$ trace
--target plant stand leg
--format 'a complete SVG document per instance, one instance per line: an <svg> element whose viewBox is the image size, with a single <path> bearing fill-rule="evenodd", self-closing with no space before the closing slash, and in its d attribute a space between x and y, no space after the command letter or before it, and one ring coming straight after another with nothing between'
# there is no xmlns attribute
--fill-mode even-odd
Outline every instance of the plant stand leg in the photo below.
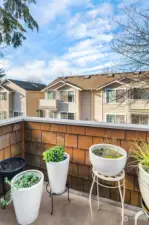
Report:
<svg viewBox="0 0 149 225"><path fill-rule="evenodd" d="M136 213L135 218L135 225L137 225L138 218L142 215L144 215L144 212L142 211L140 211Z"/></svg>
<svg viewBox="0 0 149 225"><path fill-rule="evenodd" d="M121 211L122 209L121 214L122 220L121 224L123 225L124 221L124 200L125 196L124 195L124 191L122 195L122 191L120 181L118 181L118 185L120 196L122 208Z"/></svg>
<svg viewBox="0 0 149 225"><path fill-rule="evenodd" d="M53 194L51 194L51 215L53 215Z"/></svg>
<svg viewBox="0 0 149 225"><path fill-rule="evenodd" d="M92 193L95 181L95 176L94 174L93 180L90 191L89 198L89 203L91 215L92 222L94 222L93 216L92 205L91 201L92 199Z"/></svg>
<svg viewBox="0 0 149 225"><path fill-rule="evenodd" d="M100 208L99 195L99 189L98 180L98 176L97 178L97 207L98 211Z"/></svg>
<svg viewBox="0 0 149 225"><path fill-rule="evenodd" d="M123 200L125 203L125 178L123 181Z"/></svg>
<svg viewBox="0 0 149 225"><path fill-rule="evenodd" d="M67 186L68 190L67 188L68 194L68 201L70 201L69 192L69 184L67 184Z"/></svg>

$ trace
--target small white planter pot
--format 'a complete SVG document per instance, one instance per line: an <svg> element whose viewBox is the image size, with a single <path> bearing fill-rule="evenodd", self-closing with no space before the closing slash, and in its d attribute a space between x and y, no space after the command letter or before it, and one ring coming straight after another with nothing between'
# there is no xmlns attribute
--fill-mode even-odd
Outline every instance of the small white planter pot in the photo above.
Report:
<svg viewBox="0 0 149 225"><path fill-rule="evenodd" d="M114 145L108 144L97 144L92 146L91 146L89 150L89 155L91 163L95 170L96 170L100 173L106 176L115 176L119 174L124 168L126 164L127 158L127 152L125 150L120 147ZM92 150L99 149L101 148L110 148L122 154L123 156L119 158L115 159L104 158L96 155L92 152L94 151Z"/></svg>
<svg viewBox="0 0 149 225"><path fill-rule="evenodd" d="M142 197L148 209L149 207L149 175L143 168L141 164L139 164L139 178L138 176L140 190Z"/></svg>
<svg viewBox="0 0 149 225"><path fill-rule="evenodd" d="M38 216L39 212L40 205L43 188L44 177L43 173L37 170L27 170L18 174L13 178L11 182L11 186L13 186L14 183L24 175L30 172L41 178L39 182L31 187L27 188L15 189L12 190L12 195L13 203L17 220L19 224L24 225L30 224L34 222Z"/></svg>
<svg viewBox="0 0 149 225"><path fill-rule="evenodd" d="M70 158L68 154L66 152L65 154L66 158L62 161L58 162L50 162L46 163L48 175L50 186L52 193L59 194L63 192L64 192L66 184L67 177L69 164L69 158Z"/></svg>

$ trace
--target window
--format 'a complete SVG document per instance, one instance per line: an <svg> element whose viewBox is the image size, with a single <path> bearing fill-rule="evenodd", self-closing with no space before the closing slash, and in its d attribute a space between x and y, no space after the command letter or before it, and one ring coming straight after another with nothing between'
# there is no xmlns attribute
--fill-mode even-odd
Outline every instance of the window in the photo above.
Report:
<svg viewBox="0 0 149 225"><path fill-rule="evenodd" d="M55 99L55 92L53 91L48 91L47 94L47 99Z"/></svg>
<svg viewBox="0 0 149 225"><path fill-rule="evenodd" d="M144 88L140 89L142 88L134 88L130 90L130 98L135 100L139 100L141 99L144 100L142 99L147 100L149 99L149 90L147 87L146 89Z"/></svg>
<svg viewBox="0 0 149 225"><path fill-rule="evenodd" d="M14 112L14 117L21 116L23 116L23 112Z"/></svg>
<svg viewBox="0 0 149 225"><path fill-rule="evenodd" d="M0 114L0 120L7 119L7 112L3 111L1 111Z"/></svg>
<svg viewBox="0 0 149 225"><path fill-rule="evenodd" d="M66 102L74 102L75 101L74 98L74 91L60 91L60 97L61 101Z"/></svg>
<svg viewBox="0 0 149 225"><path fill-rule="evenodd" d="M56 112L49 111L49 118L56 118Z"/></svg>
<svg viewBox="0 0 149 225"><path fill-rule="evenodd" d="M119 115L111 114L107 114L106 117L106 122L111 123L125 123L125 115Z"/></svg>
<svg viewBox="0 0 149 225"><path fill-rule="evenodd" d="M74 91L68 91L68 102L74 102Z"/></svg>
<svg viewBox="0 0 149 225"><path fill-rule="evenodd" d="M7 93L5 92L0 92L0 100L7 100Z"/></svg>
<svg viewBox="0 0 149 225"><path fill-rule="evenodd" d="M149 116L147 115L132 115L131 118L132 124L142 124L147 125L148 124Z"/></svg>
<svg viewBox="0 0 149 225"><path fill-rule="evenodd" d="M61 112L61 119L67 119L74 120L74 113Z"/></svg>
<svg viewBox="0 0 149 225"><path fill-rule="evenodd" d="M125 101L126 97L126 90L124 89L107 89L106 92L106 103L121 103Z"/></svg>
<svg viewBox="0 0 149 225"><path fill-rule="evenodd" d="M36 117L45 117L45 111L43 110L36 110Z"/></svg>

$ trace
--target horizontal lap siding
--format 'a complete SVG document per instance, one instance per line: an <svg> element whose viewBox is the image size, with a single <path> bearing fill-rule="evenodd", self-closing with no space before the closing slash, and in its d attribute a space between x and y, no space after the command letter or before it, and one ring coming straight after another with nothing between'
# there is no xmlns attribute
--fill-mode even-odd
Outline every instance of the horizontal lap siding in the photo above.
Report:
<svg viewBox="0 0 149 225"><path fill-rule="evenodd" d="M103 143L109 143L116 144L124 148L128 152L132 145L135 140L142 140L147 141L148 136L147 132L139 131L136 132L132 131L113 129L98 128L79 126L62 125L41 123L25 122L25 151L27 162L29 167L34 167L42 170L45 174L47 180L46 168L45 164L42 159L42 154L44 150L52 147L56 145L64 145L66 151L70 156L70 160L69 175L68 177L71 188L85 192L89 192L90 187L92 179L92 168L89 159L89 148L92 144ZM135 171L128 168L126 168L126 193L125 202L136 206L140 206L140 196L137 179ZM100 194L102 197L109 198L114 200L119 201L119 196L117 190L112 190L100 187ZM96 188L94 188L94 194L96 194Z"/></svg>

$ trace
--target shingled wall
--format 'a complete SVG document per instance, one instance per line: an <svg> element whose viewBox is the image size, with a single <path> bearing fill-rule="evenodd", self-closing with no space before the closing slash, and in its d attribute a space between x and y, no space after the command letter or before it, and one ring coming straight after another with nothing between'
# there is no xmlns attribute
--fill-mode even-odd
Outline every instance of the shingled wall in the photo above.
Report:
<svg viewBox="0 0 149 225"><path fill-rule="evenodd" d="M0 126L0 161L11 157L18 156L24 156L24 127L23 123L25 122L19 122L17 123L10 124L8 125ZM0 195L3 193L2 188L2 181L0 177Z"/></svg>
<svg viewBox="0 0 149 225"><path fill-rule="evenodd" d="M70 156L70 160L69 175L68 179L71 188L81 191L85 192L89 192L92 179L92 168L89 159L89 147L94 144L101 143L110 143L119 145L123 148L128 152L131 147L134 140L141 141L139 140L149 141L149 133L145 131L140 131L121 129L102 128L92 127L85 125L73 125L53 123L32 122L25 122L25 155L27 162L29 168L35 168L39 169L43 171L45 175L45 179L47 180L46 166L42 158L42 154L44 150L57 145L61 145L65 146L65 150ZM135 172L130 170L126 168L126 193L125 202L132 205L136 206L140 206L140 196L136 174ZM114 200L119 201L119 195L117 190L113 189L107 189L100 186L100 196ZM94 194L96 194L96 189L94 189Z"/></svg>

